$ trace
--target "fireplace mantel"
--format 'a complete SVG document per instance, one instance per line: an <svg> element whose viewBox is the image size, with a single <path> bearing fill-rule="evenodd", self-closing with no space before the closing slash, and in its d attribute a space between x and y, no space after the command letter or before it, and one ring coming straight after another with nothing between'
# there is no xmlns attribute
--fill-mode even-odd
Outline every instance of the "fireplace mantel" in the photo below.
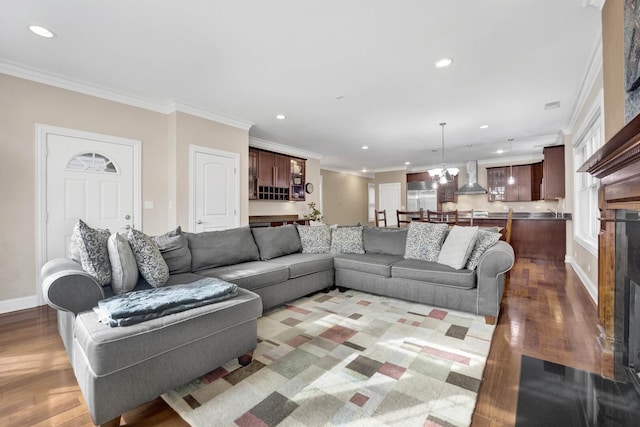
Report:
<svg viewBox="0 0 640 427"><path fill-rule="evenodd" d="M616 209L640 210L640 114L628 123L578 169L579 172L587 172L600 179L599 203L600 217L600 228L598 248L598 311L601 331L599 342L602 349L602 367L601 374L610 378L621 378L625 375L622 368L623 336L620 317L620 313L624 311L624 296L619 290L616 294Z"/></svg>

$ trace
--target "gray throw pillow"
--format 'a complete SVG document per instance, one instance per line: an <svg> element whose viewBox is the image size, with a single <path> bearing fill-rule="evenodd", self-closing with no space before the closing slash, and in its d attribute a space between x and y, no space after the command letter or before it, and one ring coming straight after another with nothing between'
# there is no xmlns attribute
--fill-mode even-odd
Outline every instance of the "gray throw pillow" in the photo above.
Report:
<svg viewBox="0 0 640 427"><path fill-rule="evenodd" d="M438 258L438 263L451 267L457 270L462 269L465 265L474 247L477 237L478 231L478 227L470 227L454 226L449 232L441 248Z"/></svg>
<svg viewBox="0 0 640 427"><path fill-rule="evenodd" d="M247 226L225 230L196 233L183 233L187 238L192 257L192 262L191 271L193 272L222 266L239 264L243 262L256 261L260 259L259 252L249 228Z"/></svg>
<svg viewBox="0 0 640 427"><path fill-rule="evenodd" d="M474 270L477 266L481 257L487 249L491 247L496 244L501 237L501 233L492 232L483 230L478 231L478 236L473 249L467 261L466 268L470 270Z"/></svg>
<svg viewBox="0 0 640 427"><path fill-rule="evenodd" d="M111 284L111 268L108 251L107 242L110 235L109 230L93 229L79 219L74 228L73 233L71 238L70 251L74 256L79 256L79 260L82 266L83 270L95 278L100 285L105 286Z"/></svg>
<svg viewBox="0 0 640 427"><path fill-rule="evenodd" d="M182 233L181 227L179 226L174 230L170 231L162 235L153 237L169 269L169 274L187 273L191 271L191 264L192 258L187 239Z"/></svg>
<svg viewBox="0 0 640 427"><path fill-rule="evenodd" d="M108 250L112 273L111 287L115 294L123 294L135 289L139 275L137 263L128 241L122 234L115 233L108 238Z"/></svg>
<svg viewBox="0 0 640 427"><path fill-rule="evenodd" d="M259 250L261 260L267 260L294 253L302 252L302 247L299 235L294 225L290 224L276 227L266 227L252 228L251 231L256 244Z"/></svg>
<svg viewBox="0 0 640 427"><path fill-rule="evenodd" d="M167 265L163 258L157 245L153 239L140 231L134 229L130 229L127 238L135 258L140 273L147 282L154 287L160 287L166 284L169 278L169 270Z"/></svg>
<svg viewBox="0 0 640 427"><path fill-rule="evenodd" d="M364 250L362 236L363 226L350 226L348 227L339 227L332 230L331 237L331 253L352 253L361 254L365 253Z"/></svg>
<svg viewBox="0 0 640 427"><path fill-rule="evenodd" d="M297 227L302 247L302 253L329 253L331 248L331 230L329 226L325 224L314 226L308 226L298 225Z"/></svg>
<svg viewBox="0 0 640 427"><path fill-rule="evenodd" d="M440 224L421 222L411 222L408 227L408 231L404 259L413 259L426 261L437 262L439 253L446 234L448 230L447 224Z"/></svg>
<svg viewBox="0 0 640 427"><path fill-rule="evenodd" d="M408 228L382 228L365 226L363 232L363 245L366 253L372 253L390 255L403 256L405 251Z"/></svg>

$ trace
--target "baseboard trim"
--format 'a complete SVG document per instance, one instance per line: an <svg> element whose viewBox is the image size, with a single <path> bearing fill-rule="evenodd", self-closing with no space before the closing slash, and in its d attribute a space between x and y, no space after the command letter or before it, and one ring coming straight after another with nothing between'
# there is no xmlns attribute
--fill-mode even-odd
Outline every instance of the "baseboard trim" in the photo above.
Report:
<svg viewBox="0 0 640 427"><path fill-rule="evenodd" d="M597 285L592 282L584 271L575 261L572 257L567 257L567 260L570 264L578 276L582 283L585 288L596 305L596 307L598 303L597 298Z"/></svg>
<svg viewBox="0 0 640 427"><path fill-rule="evenodd" d="M31 308L38 306L38 299L37 295L30 296L12 299L0 301L0 314Z"/></svg>

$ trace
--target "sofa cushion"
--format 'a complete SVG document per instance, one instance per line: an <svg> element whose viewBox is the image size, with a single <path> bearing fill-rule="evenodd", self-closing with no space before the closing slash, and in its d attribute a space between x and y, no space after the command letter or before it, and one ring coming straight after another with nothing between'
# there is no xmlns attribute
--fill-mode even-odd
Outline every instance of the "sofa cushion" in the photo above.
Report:
<svg viewBox="0 0 640 427"><path fill-rule="evenodd" d="M154 237L154 239L169 269L170 274L186 273L191 271L191 253L189 249L187 239L182 233L181 227L179 226L174 230L172 230L162 235Z"/></svg>
<svg viewBox="0 0 640 427"><path fill-rule="evenodd" d="M477 266L481 257L487 249L491 247L496 244L501 237L501 234L497 232L493 232L484 230L480 230L472 251L468 259L466 264L466 268L470 270L474 270Z"/></svg>
<svg viewBox="0 0 640 427"><path fill-rule="evenodd" d="M303 251L299 235L294 225L289 224L277 227L266 227L252 228L251 231L259 252L261 260L268 260L282 256Z"/></svg>
<svg viewBox="0 0 640 427"><path fill-rule="evenodd" d="M327 270L332 270L334 265L332 254L314 254L296 253L273 259L268 262L271 263L287 266L289 270L289 278L295 278Z"/></svg>
<svg viewBox="0 0 640 427"><path fill-rule="evenodd" d="M438 263L446 265L455 269L462 269L465 265L474 247L477 237L478 231L478 227L465 227L456 225L448 233L438 256Z"/></svg>
<svg viewBox="0 0 640 427"><path fill-rule="evenodd" d="M96 229L89 227L86 223L79 219L75 225L71 239L70 247L70 251L72 258L80 262L84 271L94 277L99 284L103 286L109 285L111 281L111 268L108 251L108 239L110 235L109 230Z"/></svg>
<svg viewBox="0 0 640 427"><path fill-rule="evenodd" d="M165 285L169 277L169 270L167 265L163 258L157 245L153 239L142 232L133 228L129 230L127 238L135 258L140 273L151 286L157 287Z"/></svg>
<svg viewBox="0 0 640 427"><path fill-rule="evenodd" d="M259 252L252 235L249 227L241 227L219 231L212 231L197 233L183 233L187 238L192 257L191 266L191 271L196 272L203 270L246 262L259 260Z"/></svg>
<svg viewBox="0 0 640 427"><path fill-rule="evenodd" d="M341 254L334 257L334 267L337 269L344 269L386 277L391 277L391 266L396 262L402 260L401 256L377 254Z"/></svg>
<svg viewBox="0 0 640 427"><path fill-rule="evenodd" d="M238 297L166 316L125 327L111 327L99 322L97 314L91 310L77 315L75 335L77 343L93 372L99 377L148 360L177 348L187 345L236 325L258 317L262 314L262 306L260 298L256 295L243 289L238 289Z"/></svg>
<svg viewBox="0 0 640 427"><path fill-rule="evenodd" d="M198 274L209 277L214 277L236 284L241 287L249 290L271 285L286 281L289 277L289 270L287 266L261 261L251 261L243 263L213 268L199 271Z"/></svg>
<svg viewBox="0 0 640 427"><path fill-rule="evenodd" d="M440 250L448 229L448 224L439 224L420 222L413 222L409 224L404 258L426 261L437 262Z"/></svg>
<svg viewBox="0 0 640 427"><path fill-rule="evenodd" d="M139 274L137 263L134 255L127 239L119 233L115 233L108 238L108 251L112 273L111 287L114 294L124 294L134 289L137 283Z"/></svg>
<svg viewBox="0 0 640 427"><path fill-rule="evenodd" d="M363 226L349 226L347 227L339 227L332 229L331 236L331 253L349 253L364 254L364 250L362 238L362 234Z"/></svg>
<svg viewBox="0 0 640 427"><path fill-rule="evenodd" d="M373 253L390 255L403 256L405 251L408 228L382 228L365 226L363 230L363 245L366 253Z"/></svg>
<svg viewBox="0 0 640 427"><path fill-rule="evenodd" d="M397 278L414 280L437 285L448 286L466 289L471 289L476 287L476 275L475 271L465 269L457 270L447 266L433 262L413 260L400 260L391 267L391 276Z"/></svg>
<svg viewBox="0 0 640 427"><path fill-rule="evenodd" d="M331 230L329 226L325 224L314 226L306 226L298 225L297 227L302 246L302 253L326 253L330 252L331 246Z"/></svg>

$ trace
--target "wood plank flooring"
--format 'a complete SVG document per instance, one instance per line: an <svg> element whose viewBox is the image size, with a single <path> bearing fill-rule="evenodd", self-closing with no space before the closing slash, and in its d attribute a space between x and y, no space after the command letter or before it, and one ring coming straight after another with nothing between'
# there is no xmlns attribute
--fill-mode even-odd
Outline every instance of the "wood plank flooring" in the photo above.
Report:
<svg viewBox="0 0 640 427"><path fill-rule="evenodd" d="M596 344L597 330L597 309L570 266L561 262L544 260L518 259L510 274L502 304L502 310L495 333L473 420L473 427L514 425L520 367L520 355L524 354L581 369L595 372L600 364L600 355ZM22 311L0 315L0 426L93 426L57 330L55 311L46 306ZM123 415L122 424L141 427L152 426L168 427L188 425L159 398Z"/></svg>

